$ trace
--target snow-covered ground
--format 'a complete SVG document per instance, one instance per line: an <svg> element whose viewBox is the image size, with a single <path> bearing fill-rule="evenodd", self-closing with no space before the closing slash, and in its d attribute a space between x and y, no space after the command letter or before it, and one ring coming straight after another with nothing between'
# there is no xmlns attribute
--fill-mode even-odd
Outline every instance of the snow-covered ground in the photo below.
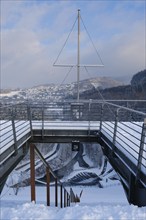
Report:
<svg viewBox="0 0 146 220"><path fill-rule="evenodd" d="M105 188L99 188L96 186L84 187L79 186L73 187L74 192L79 195L83 188L83 193L81 199L81 203L73 204L70 207L62 209L58 207L56 209L54 200L55 196L53 187L51 187L51 207L46 207L46 191L45 187L37 187L37 193L36 197L37 203L30 203L30 187L20 188L16 197L13 189L6 186L5 187L0 198L0 220L7 220L9 219L14 220L30 220L28 219L35 220L39 219L42 220L48 219L53 220L60 220L64 219L69 220L102 220L106 219L111 220L146 220L146 207L138 207L133 205L129 205L124 192L122 186L115 181L115 184L109 182L103 186ZM77 163L74 166L77 172L80 168ZM143 162L145 161L145 157L143 157ZM144 148L145 150L145 143Z"/></svg>
<svg viewBox="0 0 146 220"><path fill-rule="evenodd" d="M36 187L36 205L34 202L30 202L30 187L21 188L18 192L17 197L14 193L13 189L5 187L2 193L1 198L1 205L0 220L7 220L9 219L14 220L46 220L64 220L62 219L71 220L146 220L146 207L138 207L133 205L129 205L126 198L124 191L121 185L116 183L115 185L104 187L106 188L97 188L97 186L87 187L80 186L73 187L74 192L79 195L83 188L83 191L80 203L73 204L73 202L70 207L65 208L55 207L54 187L51 187L51 206L49 207L46 206L46 188L41 186L42 187Z"/></svg>

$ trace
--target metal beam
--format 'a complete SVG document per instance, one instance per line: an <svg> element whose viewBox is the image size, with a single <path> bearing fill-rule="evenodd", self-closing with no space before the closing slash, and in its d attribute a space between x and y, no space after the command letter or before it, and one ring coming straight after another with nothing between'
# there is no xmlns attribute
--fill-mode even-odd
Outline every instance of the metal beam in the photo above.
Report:
<svg viewBox="0 0 146 220"><path fill-rule="evenodd" d="M61 183L60 188L60 207L63 208L63 187Z"/></svg>
<svg viewBox="0 0 146 220"><path fill-rule="evenodd" d="M46 172L47 186L47 206L50 206L50 171L48 167L46 167Z"/></svg>
<svg viewBox="0 0 146 220"><path fill-rule="evenodd" d="M55 205L57 208L58 204L58 187L57 178L55 178Z"/></svg>

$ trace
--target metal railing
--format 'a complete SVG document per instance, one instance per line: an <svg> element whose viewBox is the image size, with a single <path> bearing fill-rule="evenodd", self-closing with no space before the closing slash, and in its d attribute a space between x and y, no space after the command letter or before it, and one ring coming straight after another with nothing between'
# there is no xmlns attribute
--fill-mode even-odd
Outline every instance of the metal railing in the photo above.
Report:
<svg viewBox="0 0 146 220"><path fill-rule="evenodd" d="M31 187L31 201L36 201L35 190L35 154L36 153L43 163L45 165L46 169L46 181L47 191L46 195L47 201L47 206L50 206L51 203L50 198L50 175L51 173L53 177L55 182L55 206L58 207L58 202L59 204L58 197L58 188L60 185L60 206L61 208L65 207L70 206L71 201L71 197L69 192L66 189L52 170L51 168L41 153L34 144L30 144L30 170L31 175L30 179ZM75 201L76 200L72 201L75 202Z"/></svg>
<svg viewBox="0 0 146 220"><path fill-rule="evenodd" d="M63 185L63 184L58 178L52 170L51 168L41 153L38 149L34 144L30 144L30 171L31 177L30 176L31 191L31 201L35 201L36 203L35 188L35 152L46 167L46 183L47 191L46 196L47 202L47 206L49 206L51 205L50 188L50 174L53 176L55 184L55 207L58 207L59 201L58 191L58 187L60 187L60 208L67 207L72 203L80 202L80 197L75 195L72 189L69 190L69 193L68 191Z"/></svg>
<svg viewBox="0 0 146 220"><path fill-rule="evenodd" d="M117 148L127 156L137 167L137 179L138 177L140 169L143 173L145 173L146 175L146 114L135 110L132 110L126 107L120 107L114 104L111 105L116 107L115 112L115 120L108 122L110 121L105 121L101 120L100 125L100 130L113 144L113 151ZM121 120L126 117L127 117L129 116L128 120L127 121ZM133 114L136 117L132 117ZM103 110L102 113L103 115Z"/></svg>
<svg viewBox="0 0 146 220"><path fill-rule="evenodd" d="M81 121L88 120L99 121L101 116L101 109L103 106L103 119L109 121L115 118L114 113L116 109L121 108L119 116L120 119L125 121L134 120L143 121L143 117L138 113L142 113L146 114L146 100L137 101L137 105L135 104L132 105L131 103L135 103L136 101L129 100L111 100L105 101L101 100L97 101L93 100L80 100L79 103L72 100L62 102L48 102L50 103L42 102L25 102L12 105L5 104L5 105L0 107L1 120L9 120L11 116L18 120L49 120L53 121L60 120L64 121L77 120ZM138 107L139 102L141 107L139 109ZM129 107L130 104L130 108Z"/></svg>
<svg viewBox="0 0 146 220"><path fill-rule="evenodd" d="M139 112L141 111L131 109L125 106L119 106L113 102L88 100L90 101L83 100L78 103L73 101L67 101L55 103L22 103L15 105L5 105L0 108L1 114L0 139L0 150L2 155L4 151L9 151L9 155L5 154L7 157L14 153L17 154L18 149L25 140L33 136L33 131L34 127L39 127L42 132L42 136L45 129L50 129L50 122L58 123L72 122L72 121L77 123L75 124L79 124L86 120L89 124L88 128L90 132L90 127L93 121L98 124L98 130L111 140L113 144L129 157L133 163L137 165L137 178L140 169L145 173L146 165L146 126L144 120L146 117L146 102L143 101L144 112ZM5 159L3 156L1 162ZM59 130L59 124L58 127Z"/></svg>

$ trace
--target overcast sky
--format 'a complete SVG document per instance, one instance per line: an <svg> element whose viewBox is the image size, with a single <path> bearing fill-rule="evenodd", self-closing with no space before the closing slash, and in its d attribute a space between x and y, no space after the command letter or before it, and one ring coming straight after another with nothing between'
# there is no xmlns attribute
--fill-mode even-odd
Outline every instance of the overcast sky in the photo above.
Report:
<svg viewBox="0 0 146 220"><path fill-rule="evenodd" d="M59 84L63 81L70 68L65 68L53 67L53 64L57 57L74 23L77 16L77 10L81 9L81 16L85 25L104 64L104 68L88 68L88 73L81 67L81 79L92 77L105 76L123 80L128 83L132 75L146 68L145 58L146 32L146 5L145 0L117 0L87 1L67 0L63 1L23 0L1 0L1 79L1 88L26 88L41 84L55 83ZM95 51L81 21L81 64L102 64ZM76 24L65 47L56 63L67 64L77 64L77 24ZM76 81L76 68L73 68L66 80L65 83Z"/></svg>

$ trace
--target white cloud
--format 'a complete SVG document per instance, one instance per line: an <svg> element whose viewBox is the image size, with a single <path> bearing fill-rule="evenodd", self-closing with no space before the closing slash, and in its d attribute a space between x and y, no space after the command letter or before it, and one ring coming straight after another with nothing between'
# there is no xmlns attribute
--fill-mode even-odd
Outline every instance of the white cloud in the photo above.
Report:
<svg viewBox="0 0 146 220"><path fill-rule="evenodd" d="M19 1L8 1L3 3L2 8L1 50L1 83L2 87L27 87L43 83L50 83L55 82L60 83L68 70L67 69L53 68L52 65L60 50L69 32L77 14L77 8L82 5L81 12L85 23L87 21L87 27L102 58L105 64L105 68L101 70L88 70L91 72L91 76L95 76L99 74L118 77L123 74L124 75L133 74L140 70L145 68L145 22L144 24L145 15L143 11L138 13L137 11L142 4L135 5L134 8L129 10L125 9L126 2L122 5L117 3L112 10L108 8L110 4L109 2L93 2L85 4L78 4L78 2L50 2L45 1L39 4L33 0L29 5ZM81 48L82 62L92 63L96 61L95 53L84 30L82 32L82 40ZM76 63L76 48L67 47L63 55L66 63L70 63L70 60ZM70 75L70 80L76 81L75 73L72 73L72 78ZM74 38L71 38L69 43L75 46ZM72 35L75 36L76 32Z"/></svg>

